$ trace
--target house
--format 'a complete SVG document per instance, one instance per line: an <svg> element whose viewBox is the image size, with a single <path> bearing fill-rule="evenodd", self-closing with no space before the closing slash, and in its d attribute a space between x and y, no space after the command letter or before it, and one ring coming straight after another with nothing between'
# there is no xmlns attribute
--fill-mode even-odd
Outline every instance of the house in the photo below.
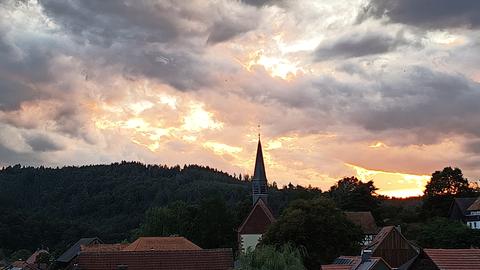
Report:
<svg viewBox="0 0 480 270"><path fill-rule="evenodd" d="M424 249L418 258L412 266L410 270L457 270L461 269L470 270L480 270L480 249Z"/></svg>
<svg viewBox="0 0 480 270"><path fill-rule="evenodd" d="M276 220L268 206L268 202L267 181L263 157L261 142L259 137L253 178L252 179L252 200L253 206L249 214L237 230L237 234L239 245L239 250L244 253L248 250L253 250L261 240L262 235L266 232L268 227Z"/></svg>
<svg viewBox="0 0 480 270"><path fill-rule="evenodd" d="M326 265L321 265L321 270L393 270L381 257L371 257L371 251L365 250L362 254L362 256L342 256L336 259L332 264Z"/></svg>
<svg viewBox="0 0 480 270"><path fill-rule="evenodd" d="M231 249L203 249L183 237L142 237L130 244L114 244L82 245L80 253L75 263L75 269L82 270L117 270L122 269L137 270L146 270L150 269L161 270L229 270L233 269L233 255Z"/></svg>
<svg viewBox="0 0 480 270"><path fill-rule="evenodd" d="M380 257L389 265L393 268L402 269L407 269L413 263L420 253L420 249L405 238L398 227L392 226L387 226L382 228L372 241L371 243L365 246L364 250L371 250L373 257Z"/></svg>
<svg viewBox="0 0 480 270"><path fill-rule="evenodd" d="M39 249L30 256L27 260L23 261L24 260L19 260L14 262L10 265L5 268L5 269L12 270L46 270L48 267L47 263L39 261L40 257L44 255L49 255L48 251L43 249Z"/></svg>
<svg viewBox="0 0 480 270"><path fill-rule="evenodd" d="M82 244L83 245L90 245L101 244L102 242L99 238L95 237L91 238L82 238L74 244L62 254L57 258L55 262L57 267L69 269L73 266L72 263L76 257L77 257L80 252Z"/></svg>
<svg viewBox="0 0 480 270"><path fill-rule="evenodd" d="M370 244L378 232L379 230L378 226L377 226L374 218L370 211L364 211L362 212L344 212L348 220L355 224L361 228L364 236L362 243L363 246Z"/></svg>
<svg viewBox="0 0 480 270"><path fill-rule="evenodd" d="M450 209L450 214L449 212L450 219L455 220L461 221L471 228L474 229L480 229L480 197L476 198L455 198Z"/></svg>

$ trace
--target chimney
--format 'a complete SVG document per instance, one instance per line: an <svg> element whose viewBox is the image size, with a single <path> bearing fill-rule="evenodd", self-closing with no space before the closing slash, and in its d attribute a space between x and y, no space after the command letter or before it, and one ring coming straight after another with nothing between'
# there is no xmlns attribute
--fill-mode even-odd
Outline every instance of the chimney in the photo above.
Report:
<svg viewBox="0 0 480 270"><path fill-rule="evenodd" d="M361 257L361 261L362 263L365 262L369 261L372 255L372 250L368 249L364 249L363 251L362 249Z"/></svg>

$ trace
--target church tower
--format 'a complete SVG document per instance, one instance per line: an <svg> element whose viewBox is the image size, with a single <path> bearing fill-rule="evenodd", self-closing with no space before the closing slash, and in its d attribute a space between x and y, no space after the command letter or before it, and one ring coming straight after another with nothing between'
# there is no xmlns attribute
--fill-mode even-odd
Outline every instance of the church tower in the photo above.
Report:
<svg viewBox="0 0 480 270"><path fill-rule="evenodd" d="M260 137L259 138L257 149L254 173L252 180L252 194L253 206L249 214L241 225L237 231L239 247L239 250L244 253L249 250L253 250L260 241L262 236L267 230L270 225L275 222L275 219L267 204L268 195L267 190L267 181Z"/></svg>
<svg viewBox="0 0 480 270"><path fill-rule="evenodd" d="M255 166L254 170L254 174L252 180L252 189L253 205L255 205L258 200L262 199L266 205L268 197L267 188L267 181L264 162L263 157L261 142L259 137L257 149Z"/></svg>

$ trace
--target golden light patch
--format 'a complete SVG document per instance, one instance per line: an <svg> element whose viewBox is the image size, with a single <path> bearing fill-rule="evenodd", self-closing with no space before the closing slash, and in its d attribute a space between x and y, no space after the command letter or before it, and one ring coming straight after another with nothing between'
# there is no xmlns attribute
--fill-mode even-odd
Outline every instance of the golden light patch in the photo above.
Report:
<svg viewBox="0 0 480 270"><path fill-rule="evenodd" d="M386 148L388 147L385 143L378 141L380 142L377 142L368 146L371 148Z"/></svg>
<svg viewBox="0 0 480 270"><path fill-rule="evenodd" d="M303 73L303 69L299 66L299 62L294 62L284 57L278 56L269 56L265 55L263 50L259 50L252 53L248 55L248 60L243 66L249 71L253 71L255 66L263 66L268 73L273 77L277 77L286 80L290 80L297 76L298 74Z"/></svg>
<svg viewBox="0 0 480 270"><path fill-rule="evenodd" d="M428 175L421 175L407 174L396 172L388 172L376 170L371 170L347 163L345 165L353 169L356 173L357 178L362 181L374 181L376 187L379 188L378 194L389 196L401 197L418 196L422 195L426 184L431 177Z"/></svg>
<svg viewBox="0 0 480 270"><path fill-rule="evenodd" d="M183 129L196 132L207 129L220 129L223 127L223 123L216 121L213 117L213 113L206 111L201 104L192 104L190 107L190 111L188 115L183 118Z"/></svg>
<svg viewBox="0 0 480 270"><path fill-rule="evenodd" d="M268 141L267 145L266 150L269 150L278 149L282 147L282 142L279 140L271 140L273 141Z"/></svg>
<svg viewBox="0 0 480 270"><path fill-rule="evenodd" d="M137 115L148 109L152 108L154 105L152 102L148 101L139 101L141 102L131 103L133 104L128 104L128 108L135 114Z"/></svg>
<svg viewBox="0 0 480 270"><path fill-rule="evenodd" d="M222 155L226 153L231 154L233 154L238 153L242 151L242 148L228 145L226 144L210 141L203 143L203 146L206 148L211 149L214 153Z"/></svg>

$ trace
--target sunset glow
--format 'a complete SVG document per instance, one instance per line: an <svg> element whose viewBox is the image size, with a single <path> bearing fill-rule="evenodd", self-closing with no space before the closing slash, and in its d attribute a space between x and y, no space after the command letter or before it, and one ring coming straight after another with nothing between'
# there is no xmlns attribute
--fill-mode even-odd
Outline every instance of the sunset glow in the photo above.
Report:
<svg viewBox="0 0 480 270"><path fill-rule="evenodd" d="M429 17L427 13L414 20L404 12L411 11L408 5L391 6L368 0L342 1L301 0L297 1L143 1L133 4L128 1L58 2L5 0L0 5L0 167L14 164L54 166L108 163L127 160L166 165L201 164L231 173L252 175L258 132L261 136L269 181L281 186L289 183L314 186L326 190L342 177L356 176L363 181L373 180L379 194L401 197L421 195L431 173L447 166L459 166L470 181L480 179L480 84L479 23L467 13L448 17L448 12Z"/></svg>

